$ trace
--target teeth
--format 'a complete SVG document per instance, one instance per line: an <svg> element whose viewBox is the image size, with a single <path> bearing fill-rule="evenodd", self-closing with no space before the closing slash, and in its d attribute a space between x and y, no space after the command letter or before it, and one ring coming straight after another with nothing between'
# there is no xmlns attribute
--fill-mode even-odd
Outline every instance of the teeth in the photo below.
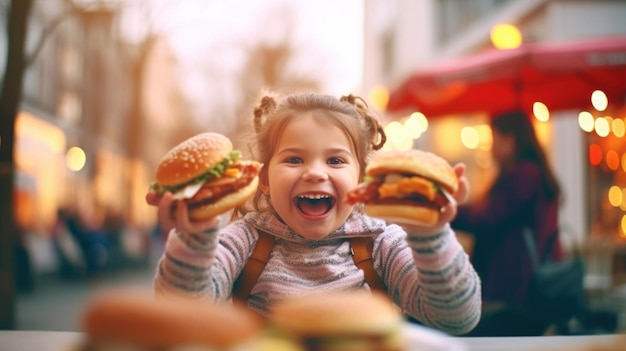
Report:
<svg viewBox="0 0 626 351"><path fill-rule="evenodd" d="M328 195L323 195L317 194L315 195L299 195L298 198L307 199L314 199L318 200L324 198L330 198L330 196Z"/></svg>

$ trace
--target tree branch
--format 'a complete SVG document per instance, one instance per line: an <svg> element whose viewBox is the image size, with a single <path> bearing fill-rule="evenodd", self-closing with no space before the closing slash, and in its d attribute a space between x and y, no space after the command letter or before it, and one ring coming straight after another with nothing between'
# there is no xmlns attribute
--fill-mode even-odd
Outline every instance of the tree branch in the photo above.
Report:
<svg viewBox="0 0 626 351"><path fill-rule="evenodd" d="M30 66L35 59L45 43L47 39L62 22L78 12L79 8L70 0L66 0L65 3L70 7L69 11L63 13L49 23L42 31L38 41L35 46L34 50L30 55L26 55L24 59L24 67Z"/></svg>

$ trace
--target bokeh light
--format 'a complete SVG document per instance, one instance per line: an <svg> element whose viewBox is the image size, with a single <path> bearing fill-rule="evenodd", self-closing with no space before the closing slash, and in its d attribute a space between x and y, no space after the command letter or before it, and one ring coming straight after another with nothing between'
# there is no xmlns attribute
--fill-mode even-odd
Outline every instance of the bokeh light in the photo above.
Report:
<svg viewBox="0 0 626 351"><path fill-rule="evenodd" d="M469 126L470 127L466 127L462 128L461 133L461 141L463 145L467 148L472 150L477 148L480 140L478 131L473 127Z"/></svg>
<svg viewBox="0 0 626 351"><path fill-rule="evenodd" d="M618 169L619 167L620 162L620 158L617 152L613 150L609 150L606 154L606 163L609 169L610 169L614 171Z"/></svg>
<svg viewBox="0 0 626 351"><path fill-rule="evenodd" d="M369 98L369 102L375 109L380 110L384 110L387 106L389 99L389 92L387 88L381 85L377 85L372 87L370 91L368 96Z"/></svg>
<svg viewBox="0 0 626 351"><path fill-rule="evenodd" d="M474 126L474 127L478 133L479 137L479 143L478 148L484 150L491 150L493 142L492 138L492 134L491 127L487 124L481 124Z"/></svg>
<svg viewBox="0 0 626 351"><path fill-rule="evenodd" d="M542 122L546 122L548 121L550 117L550 113L548 108L544 103L540 102L534 102L533 105L533 113L536 119Z"/></svg>
<svg viewBox="0 0 626 351"><path fill-rule="evenodd" d="M69 169L73 171L78 171L82 170L86 163L86 155L84 151L79 147L74 146L74 147L69 148L66 154L66 164Z"/></svg>
<svg viewBox="0 0 626 351"><path fill-rule="evenodd" d="M617 118L613 119L611 128L614 135L619 138L623 137L626 133L626 126L624 120L620 118Z"/></svg>
<svg viewBox="0 0 626 351"><path fill-rule="evenodd" d="M490 38L493 45L498 49L513 49L519 47L522 43L522 35L520 31L516 26L509 24L498 24L492 28L490 34Z"/></svg>
<svg viewBox="0 0 626 351"><path fill-rule="evenodd" d="M605 137L609 135L610 131L610 127L609 123L607 119L603 117L600 117L595 120L595 123L594 128L598 136L603 137Z"/></svg>
<svg viewBox="0 0 626 351"><path fill-rule="evenodd" d="M583 111L579 113L578 120L579 127L584 131L586 132L590 132L594 130L594 118L592 114L587 111Z"/></svg>
<svg viewBox="0 0 626 351"><path fill-rule="evenodd" d="M594 166L598 166L601 163L602 159L602 150L600 146L596 144L591 144L589 147L589 160L590 164Z"/></svg>
<svg viewBox="0 0 626 351"><path fill-rule="evenodd" d="M422 132L422 133L428 130L429 124L428 120L424 114L420 112L415 112L411 114L410 118L415 119L416 119L419 125Z"/></svg>
<svg viewBox="0 0 626 351"><path fill-rule="evenodd" d="M420 118L426 119L424 115L420 113L413 113L403 121L403 126L407 135L413 139L418 139L426 129L424 129L424 125ZM427 126L427 121L426 124Z"/></svg>
<svg viewBox="0 0 626 351"><path fill-rule="evenodd" d="M622 189L621 189L617 186L612 186L609 188L608 195L608 199L610 204L615 207L619 207L623 201L622 193Z"/></svg>
<svg viewBox="0 0 626 351"><path fill-rule="evenodd" d="M608 105L608 99L606 95L603 91L599 90L596 90L592 93L591 98L591 102L593 107L598 111L605 111Z"/></svg>
<svg viewBox="0 0 626 351"><path fill-rule="evenodd" d="M404 126L401 122L397 121L393 121L385 125L384 130L387 136L387 141L384 146L383 150L397 149L398 150L407 150L412 148L413 144L413 139L408 135Z"/></svg>

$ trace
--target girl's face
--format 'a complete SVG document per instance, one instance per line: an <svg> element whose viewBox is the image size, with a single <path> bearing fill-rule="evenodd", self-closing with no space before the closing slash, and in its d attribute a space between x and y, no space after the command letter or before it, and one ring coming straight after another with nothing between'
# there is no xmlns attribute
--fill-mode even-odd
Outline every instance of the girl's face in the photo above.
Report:
<svg viewBox="0 0 626 351"><path fill-rule="evenodd" d="M359 165L354 155L348 138L341 129L331 123L321 121L308 112L288 123L278 143L274 154L271 158L268 167L268 180L260 186L264 192L269 194L273 207L282 220L293 230L307 239L321 239L342 226L354 207L343 203L347 193L358 185Z"/></svg>

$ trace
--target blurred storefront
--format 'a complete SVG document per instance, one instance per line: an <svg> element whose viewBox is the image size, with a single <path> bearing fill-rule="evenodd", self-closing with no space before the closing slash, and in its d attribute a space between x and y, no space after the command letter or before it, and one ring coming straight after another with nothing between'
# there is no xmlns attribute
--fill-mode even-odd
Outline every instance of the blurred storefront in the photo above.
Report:
<svg viewBox="0 0 626 351"><path fill-rule="evenodd" d="M613 274L609 275L610 281L603 282L608 285L626 284L626 135L626 106L622 106L611 111L605 111L601 113L584 113L580 115L581 126L586 132L586 156L589 169L588 188L590 232L590 243L596 247L599 252L609 252L608 259L603 268Z"/></svg>
<svg viewBox="0 0 626 351"><path fill-rule="evenodd" d="M118 26L121 4L103 2L81 8L69 1L36 1L31 12L30 30L33 38L43 41L39 47L31 43L28 47L32 59L25 71L23 100L16 121L15 151L16 175L16 209L17 225L23 233L34 264L35 273L55 272L59 263L53 251L54 230L60 208L76 214L87 233L120 230L129 238L121 242L128 254L135 257L148 254L146 243L156 215L143 201L151 180L149 166L140 151L130 156L127 148L130 143L142 143L147 134L132 129L141 115L131 113L133 98L134 76L129 74L137 61L137 48L135 44L126 42L120 37Z"/></svg>
<svg viewBox="0 0 626 351"><path fill-rule="evenodd" d="M546 44L616 37L623 39L626 35L626 2L606 0L594 1L540 0L479 1L475 2L456 0L414 2L409 0L398 0L393 2L371 1L366 8L366 25L364 89L381 112L389 130L398 130L410 140L391 137L401 147L419 147L437 152L451 161L466 163L473 197L483 192L494 172L489 151L491 143L486 110L502 102L498 94L483 94L485 111L456 112L434 117L418 108L386 111L390 96L414 75L433 72L433 82L441 83L444 79L433 68L449 60L471 61L474 56L493 49L492 30L502 24L519 28L521 43ZM580 250L588 256L586 282L591 292L598 291L604 296L613 295L626 280L626 145L624 133L626 96L609 96L609 106L606 110L593 107L589 96L588 107L548 111L549 119L535 121L542 142L564 190L565 199L560 215L564 244L572 251ZM626 52L618 51L610 56L611 64L626 65ZM626 77L621 73L612 77L623 90ZM552 88L567 92L572 86L566 82ZM446 91L451 96L458 93L463 86L455 86ZM436 94L425 95L424 102L435 102ZM626 299L612 301L626 310ZM563 66L572 62L562 61ZM476 71L477 76L485 72ZM626 322L626 311L622 318Z"/></svg>
<svg viewBox="0 0 626 351"><path fill-rule="evenodd" d="M65 191L66 186L64 156L66 145L66 137L64 132L56 126L25 111L21 111L17 117L16 124L16 165L18 172L16 184L17 200L16 214L19 227L33 230L45 234L52 226L56 218L56 209L66 196Z"/></svg>

